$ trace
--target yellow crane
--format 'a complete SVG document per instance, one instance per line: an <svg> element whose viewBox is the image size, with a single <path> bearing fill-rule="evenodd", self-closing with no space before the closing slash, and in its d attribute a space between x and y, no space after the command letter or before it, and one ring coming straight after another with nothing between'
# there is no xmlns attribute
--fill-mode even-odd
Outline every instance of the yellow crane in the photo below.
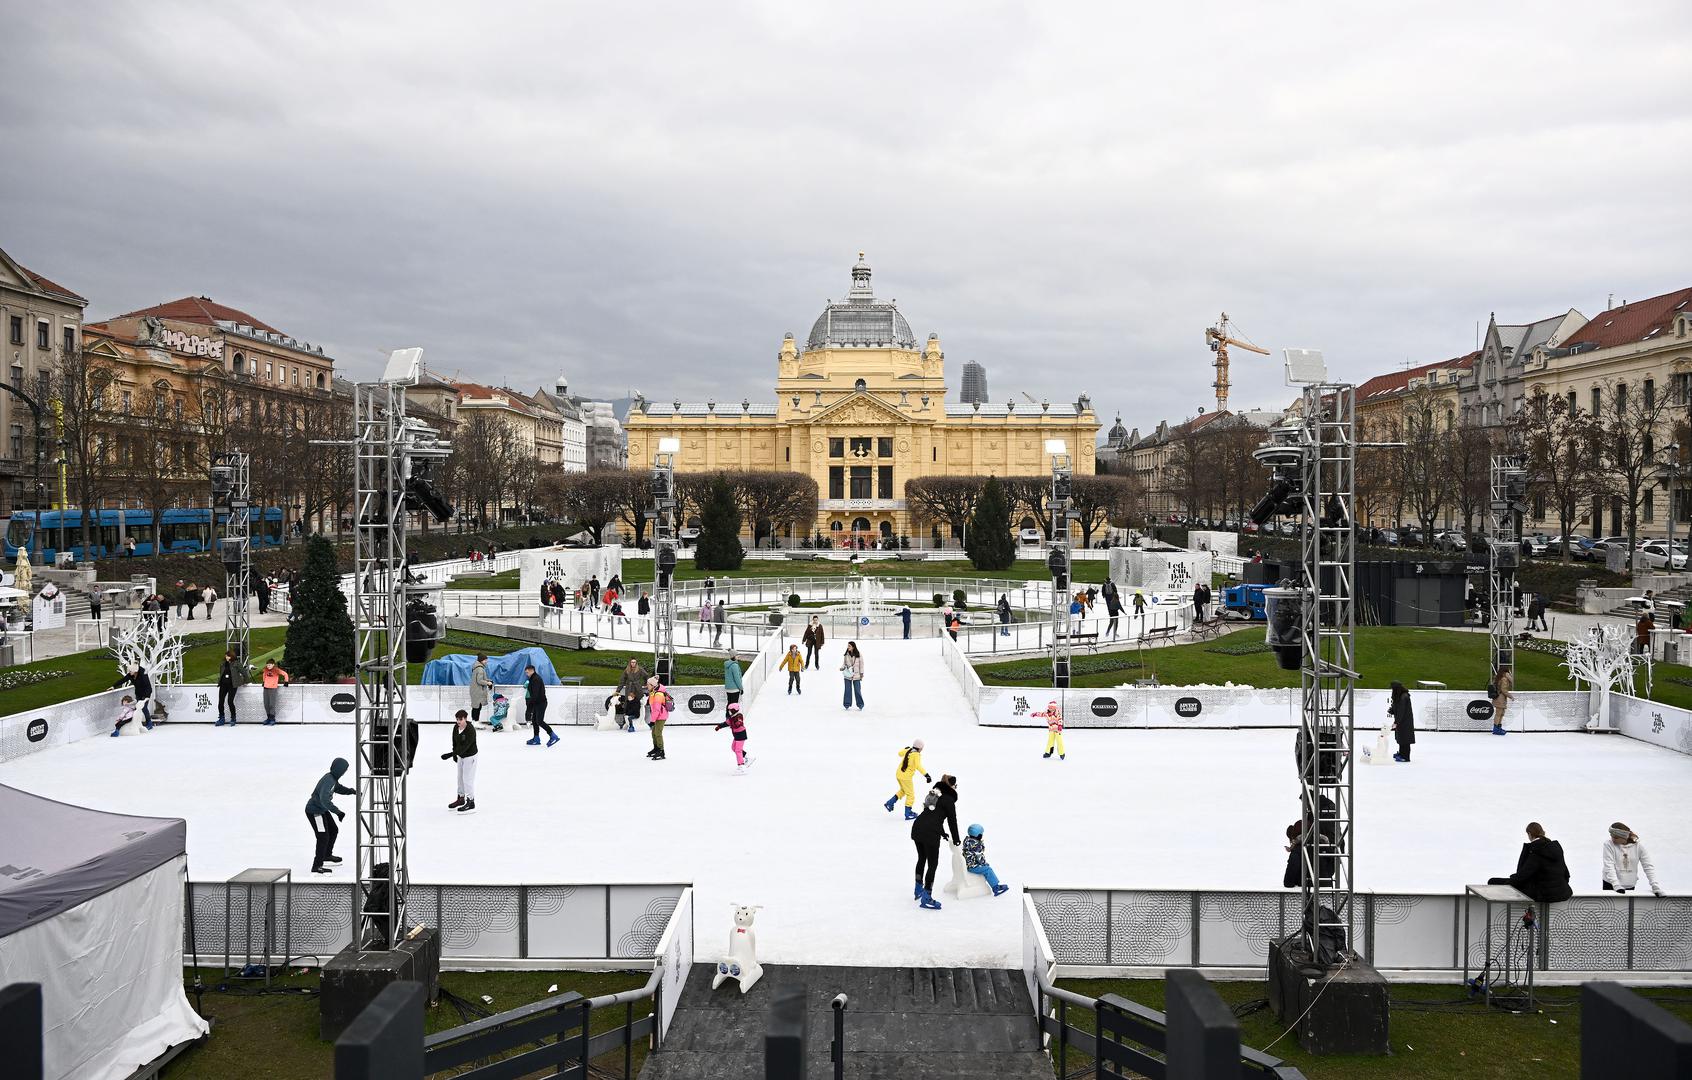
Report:
<svg viewBox="0 0 1692 1080"><path fill-rule="evenodd" d="M1259 347L1240 336L1238 330L1230 324L1229 316L1223 311L1217 325L1206 328L1205 337L1210 349L1215 354L1214 365L1217 373L1213 384L1216 400L1216 408L1219 413L1227 410L1230 383L1229 378L1229 347L1236 347L1261 355L1269 355L1269 350Z"/></svg>

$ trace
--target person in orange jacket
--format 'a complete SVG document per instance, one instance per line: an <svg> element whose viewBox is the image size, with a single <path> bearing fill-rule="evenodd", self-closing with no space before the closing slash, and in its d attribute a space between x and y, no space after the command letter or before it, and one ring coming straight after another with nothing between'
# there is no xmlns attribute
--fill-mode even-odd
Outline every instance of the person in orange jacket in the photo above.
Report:
<svg viewBox="0 0 1692 1080"><path fill-rule="evenodd" d="M1055 748L1061 761L1066 757L1066 753L1063 738L1063 718L1062 713L1056 701L1050 701L1044 711L1033 715L1046 721L1049 733L1043 758L1050 759Z"/></svg>
<svg viewBox="0 0 1692 1080"><path fill-rule="evenodd" d="M279 695L279 686L291 686L290 675L276 663L274 659L269 659L266 663L261 674L263 692L263 703L266 716L265 725L274 725L276 721L276 714Z"/></svg>

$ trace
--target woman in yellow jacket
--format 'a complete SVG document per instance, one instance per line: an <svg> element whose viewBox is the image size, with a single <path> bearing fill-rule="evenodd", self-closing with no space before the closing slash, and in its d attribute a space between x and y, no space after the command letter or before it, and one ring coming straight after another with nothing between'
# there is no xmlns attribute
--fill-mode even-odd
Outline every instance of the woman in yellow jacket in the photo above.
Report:
<svg viewBox="0 0 1692 1080"><path fill-rule="evenodd" d="M802 694L801 681L801 674L805 667L805 659L801 655L797 645L790 645L789 651L784 655L779 665L780 669L788 672L788 684L787 691L788 695L798 692Z"/></svg>
<svg viewBox="0 0 1692 1080"><path fill-rule="evenodd" d="M914 775L922 772L925 782L932 783L932 777L923 769L921 754L924 747L923 739L915 739L912 744L899 752L899 764L896 771L898 792L883 804L888 813L893 811L901 796L905 804L905 820L913 820L918 816L912 809L914 802Z"/></svg>

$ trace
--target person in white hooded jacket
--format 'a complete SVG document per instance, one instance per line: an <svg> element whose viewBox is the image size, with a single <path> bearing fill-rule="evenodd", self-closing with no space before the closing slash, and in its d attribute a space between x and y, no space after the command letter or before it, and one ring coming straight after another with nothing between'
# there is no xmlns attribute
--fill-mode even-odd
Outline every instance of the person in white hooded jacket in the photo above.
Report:
<svg viewBox="0 0 1692 1080"><path fill-rule="evenodd" d="M1639 870L1643 869L1652 892L1658 896L1665 895L1655 875L1655 869L1649 855L1636 834L1625 823L1615 822L1609 829L1609 836L1602 846L1603 890L1627 893L1637 886Z"/></svg>

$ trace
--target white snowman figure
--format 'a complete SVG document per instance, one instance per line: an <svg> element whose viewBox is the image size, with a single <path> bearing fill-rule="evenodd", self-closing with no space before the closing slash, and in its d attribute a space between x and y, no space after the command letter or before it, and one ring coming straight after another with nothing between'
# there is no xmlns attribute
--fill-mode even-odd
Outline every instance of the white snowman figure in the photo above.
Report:
<svg viewBox="0 0 1692 1080"><path fill-rule="evenodd" d="M761 905L743 905L736 903L731 905L734 909L734 925L731 932L728 950L720 962L711 985L713 991L730 978L736 979L743 994L750 990L764 973L756 957L756 939L753 927L756 911L761 909Z"/></svg>

